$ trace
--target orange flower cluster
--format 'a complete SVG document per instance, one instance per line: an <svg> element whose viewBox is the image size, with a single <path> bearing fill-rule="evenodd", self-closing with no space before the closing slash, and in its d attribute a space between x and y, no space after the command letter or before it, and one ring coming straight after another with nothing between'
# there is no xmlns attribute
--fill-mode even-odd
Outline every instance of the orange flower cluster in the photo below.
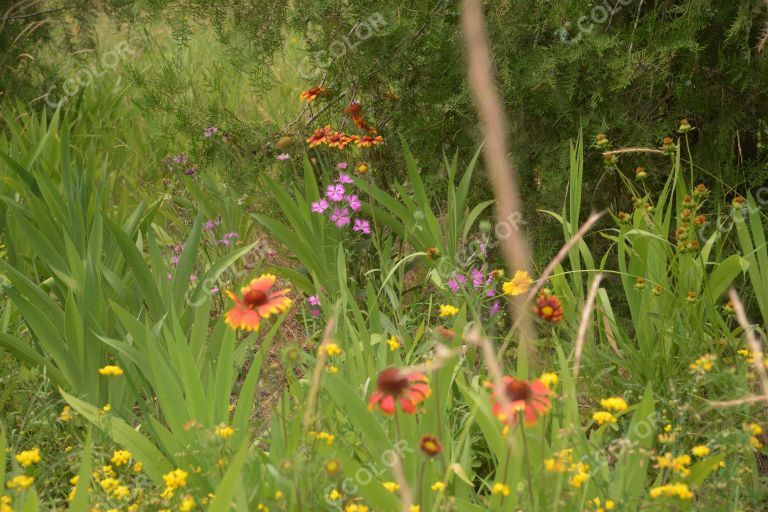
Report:
<svg viewBox="0 0 768 512"><path fill-rule="evenodd" d="M365 135L361 136L355 135L348 135L343 132L335 131L331 129L330 125L326 125L324 128L316 129L311 136L306 139L310 147L315 147L319 145L324 144L337 149L344 149L348 144L353 143L358 147L365 148L369 148L385 142L380 135Z"/></svg>

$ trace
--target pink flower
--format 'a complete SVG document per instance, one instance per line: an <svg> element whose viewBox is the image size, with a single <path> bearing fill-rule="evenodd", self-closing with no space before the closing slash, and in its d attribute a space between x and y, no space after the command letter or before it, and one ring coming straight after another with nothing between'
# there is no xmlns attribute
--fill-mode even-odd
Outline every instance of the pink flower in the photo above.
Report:
<svg viewBox="0 0 768 512"><path fill-rule="evenodd" d="M493 316L500 312L501 309L498 301L495 301L491 307L489 311L489 316Z"/></svg>
<svg viewBox="0 0 768 512"><path fill-rule="evenodd" d="M216 134L219 131L217 127L213 126L209 127L204 130L204 137L209 138Z"/></svg>
<svg viewBox="0 0 768 512"><path fill-rule="evenodd" d="M477 288L483 286L484 277L482 272L474 268L471 272L473 286Z"/></svg>
<svg viewBox="0 0 768 512"><path fill-rule="evenodd" d="M460 284L464 284L466 282L466 278L460 274L456 274L448 280L448 285L452 292L455 293L459 290Z"/></svg>
<svg viewBox="0 0 768 512"><path fill-rule="evenodd" d="M353 229L353 231L357 231L366 234L370 234L371 231L369 221L359 219L355 219Z"/></svg>
<svg viewBox="0 0 768 512"><path fill-rule="evenodd" d="M311 207L311 211L315 213L323 213L328 207L329 209L329 203L324 199L320 199L320 200L312 203Z"/></svg>
<svg viewBox="0 0 768 512"><path fill-rule="evenodd" d="M348 202L349 207L354 211L359 211L361 207L361 202L358 198L358 196L353 194L354 195L347 195L345 198Z"/></svg>
<svg viewBox="0 0 768 512"><path fill-rule="evenodd" d="M278 155L277 156L276 158L281 161L289 160L290 156L288 153L282 153Z"/></svg>
<svg viewBox="0 0 768 512"><path fill-rule="evenodd" d="M335 207L331 215L331 220L335 223L337 227L342 227L349 224L351 220L349 214L349 210L346 208L339 209L341 208Z"/></svg>
<svg viewBox="0 0 768 512"><path fill-rule="evenodd" d="M341 170L345 170L348 166L349 165L345 162L341 162L337 164L337 168Z"/></svg>
<svg viewBox="0 0 768 512"><path fill-rule="evenodd" d="M316 295L312 295L308 297L308 301L310 305L316 306L320 305L320 301L318 296Z"/></svg>
<svg viewBox="0 0 768 512"><path fill-rule="evenodd" d="M344 184L353 183L353 181L348 174L342 173L340 173L336 181L337 183Z"/></svg>
<svg viewBox="0 0 768 512"><path fill-rule="evenodd" d="M326 197L332 201L337 202L342 200L344 196L345 192L345 187L341 184L336 185L327 185Z"/></svg>

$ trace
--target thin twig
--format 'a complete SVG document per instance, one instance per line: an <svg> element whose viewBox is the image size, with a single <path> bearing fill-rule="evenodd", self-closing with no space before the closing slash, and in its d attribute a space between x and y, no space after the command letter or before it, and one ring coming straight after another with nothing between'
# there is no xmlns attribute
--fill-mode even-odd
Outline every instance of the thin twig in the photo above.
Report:
<svg viewBox="0 0 768 512"><path fill-rule="evenodd" d="M321 344L318 350L318 355L312 378L312 382L303 421L303 433L308 432L310 426L314 420L316 402L318 396L321 383L323 369L328 356L325 350L325 346L331 342L331 335L336 320L332 316L329 320L326 326Z"/></svg>
<svg viewBox="0 0 768 512"><path fill-rule="evenodd" d="M576 341L575 348L573 375L574 381L577 380L580 368L583 348L588 327L591 320L591 316L594 308L595 300L603 275L598 273L595 277L591 286L582 314Z"/></svg>
<svg viewBox="0 0 768 512"><path fill-rule="evenodd" d="M603 152L603 155L606 156L622 154L631 153L649 153L653 154L666 155L664 151L653 148L633 147L631 148L621 148L613 150Z"/></svg>
<svg viewBox="0 0 768 512"><path fill-rule="evenodd" d="M729 294L735 313L738 322L745 332L747 340L753 353L752 361L760 380L763 393L763 397L768 405L768 373L766 370L763 349L754 334L753 327L749 323L745 313L743 305L738 296L735 290L731 287Z"/></svg>

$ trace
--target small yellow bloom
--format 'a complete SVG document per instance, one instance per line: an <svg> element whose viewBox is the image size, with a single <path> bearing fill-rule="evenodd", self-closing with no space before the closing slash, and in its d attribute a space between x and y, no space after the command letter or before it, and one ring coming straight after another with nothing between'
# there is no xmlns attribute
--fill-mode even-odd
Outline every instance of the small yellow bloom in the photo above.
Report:
<svg viewBox="0 0 768 512"><path fill-rule="evenodd" d="M336 489L332 489L328 495L328 497L331 501L335 501L339 500L342 496L340 492Z"/></svg>
<svg viewBox="0 0 768 512"><path fill-rule="evenodd" d="M133 467L133 472L136 473L141 473L143 470L143 464L140 462L136 462Z"/></svg>
<svg viewBox="0 0 768 512"><path fill-rule="evenodd" d="M101 480L100 485L105 492L110 493L116 489L119 485L119 479L108 477Z"/></svg>
<svg viewBox="0 0 768 512"><path fill-rule="evenodd" d="M23 451L16 455L15 458L20 465L25 468L37 463L41 462L40 449L38 448L34 448L30 450Z"/></svg>
<svg viewBox="0 0 768 512"><path fill-rule="evenodd" d="M177 468L168 473L162 476L166 487L166 488L171 490L179 488L186 486L188 473L186 471Z"/></svg>
<svg viewBox="0 0 768 512"><path fill-rule="evenodd" d="M757 424L755 423L750 423L748 426L748 430L750 430L751 434L755 436L759 436L763 431L761 427Z"/></svg>
<svg viewBox="0 0 768 512"><path fill-rule="evenodd" d="M195 509L195 501L193 497L187 494L182 500L181 505L180 503L179 510L182 512L189 512Z"/></svg>
<svg viewBox="0 0 768 512"><path fill-rule="evenodd" d="M363 504L351 503L344 508L345 512L369 512L369 507Z"/></svg>
<svg viewBox="0 0 768 512"><path fill-rule="evenodd" d="M592 418L598 425L602 425L606 423L610 424L614 424L617 422L617 418L611 413L606 411L598 411L592 414Z"/></svg>
<svg viewBox="0 0 768 512"><path fill-rule="evenodd" d="M227 425L221 425L216 427L214 431L215 435L222 439L228 439L234 435L234 429Z"/></svg>
<svg viewBox="0 0 768 512"><path fill-rule="evenodd" d="M559 380L557 373L547 372L549 373L543 373L538 379L546 386L551 389L558 384Z"/></svg>
<svg viewBox="0 0 768 512"><path fill-rule="evenodd" d="M609 411L617 412L621 413L627 410L628 406L627 402L623 398L619 397L613 397L609 398L603 399L599 402L603 408Z"/></svg>
<svg viewBox="0 0 768 512"><path fill-rule="evenodd" d="M393 335L387 341L388 346L389 344L389 350L392 351L398 350L397 349L401 346L397 337Z"/></svg>
<svg viewBox="0 0 768 512"><path fill-rule="evenodd" d="M71 410L70 406L64 406L59 416L58 417L59 421L66 422L72 421L72 417Z"/></svg>
<svg viewBox="0 0 768 512"><path fill-rule="evenodd" d="M519 270L515 272L512 280L503 283L502 288L504 294L515 296L520 295L528 291L533 281L528 272Z"/></svg>
<svg viewBox="0 0 768 512"><path fill-rule="evenodd" d="M119 500L123 500L129 496L130 495L130 491L128 487L124 485L121 485L117 487L113 490L112 496Z"/></svg>
<svg viewBox="0 0 768 512"><path fill-rule="evenodd" d="M693 494L688 487L687 484L681 483L672 483L653 488L650 491L650 496L655 499L661 496L672 497L677 497L686 500L693 498Z"/></svg>
<svg viewBox="0 0 768 512"><path fill-rule="evenodd" d="M275 494L275 499L278 500L282 499L284 497L284 493L282 491L278 490Z"/></svg>
<svg viewBox="0 0 768 512"><path fill-rule="evenodd" d="M709 447L705 445L697 445L692 448L692 454L697 457L704 457L708 455L709 455L710 451Z"/></svg>
<svg viewBox="0 0 768 512"><path fill-rule="evenodd" d="M409 512L420 512L421 510L420 505L414 504L409 507Z"/></svg>
<svg viewBox="0 0 768 512"><path fill-rule="evenodd" d="M342 354L342 350L337 344L333 343L329 343L324 345L321 345L320 350L325 351L326 355L330 357Z"/></svg>
<svg viewBox="0 0 768 512"><path fill-rule="evenodd" d="M107 376L119 376L124 374L124 371L119 366L113 365L106 365L98 370L100 375Z"/></svg>
<svg viewBox="0 0 768 512"><path fill-rule="evenodd" d="M31 486L34 481L34 477L29 476L25 475L17 475L6 482L6 487L9 489L17 489L24 490Z"/></svg>
<svg viewBox="0 0 768 512"><path fill-rule="evenodd" d="M382 484L386 490L387 489L390 492L395 492L399 490L400 486L400 485L395 482L387 481Z"/></svg>
<svg viewBox="0 0 768 512"><path fill-rule="evenodd" d="M498 482L493 484L492 490L492 494L494 495L498 495L500 494L504 496L509 496L510 492L509 486L505 484L499 483Z"/></svg>
<svg viewBox="0 0 768 512"><path fill-rule="evenodd" d="M111 406L108 402L107 404L105 404L99 412L99 414L105 414L111 411Z"/></svg>
<svg viewBox="0 0 768 512"><path fill-rule="evenodd" d="M459 312L459 309L449 304L445 304L440 306L440 311L439 316L442 317L454 316L455 315Z"/></svg>
<svg viewBox="0 0 768 512"><path fill-rule="evenodd" d="M336 366L332 365L328 365L326 368L327 372L331 374L336 374L339 372L339 368Z"/></svg>
<svg viewBox="0 0 768 512"><path fill-rule="evenodd" d="M436 492L443 492L446 486L444 482L440 481L436 481L431 487L432 490Z"/></svg>
<svg viewBox="0 0 768 512"><path fill-rule="evenodd" d="M128 464L131 460L132 456L131 452L126 450L118 450L113 452L113 457L112 455L111 462L116 466L120 466L124 464Z"/></svg>

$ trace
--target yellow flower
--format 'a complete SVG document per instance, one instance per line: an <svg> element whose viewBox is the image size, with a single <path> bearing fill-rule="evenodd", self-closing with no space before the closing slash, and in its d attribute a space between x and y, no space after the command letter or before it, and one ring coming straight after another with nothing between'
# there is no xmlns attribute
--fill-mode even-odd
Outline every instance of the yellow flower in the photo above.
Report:
<svg viewBox="0 0 768 512"><path fill-rule="evenodd" d="M216 427L214 431L215 435L222 439L226 439L232 437L234 434L234 429L227 425L221 425Z"/></svg>
<svg viewBox="0 0 768 512"><path fill-rule="evenodd" d="M595 512L605 512L608 510L612 510L615 508L615 504L612 500L608 500L603 504L600 498L598 497L591 499L591 503L595 505Z"/></svg>
<svg viewBox="0 0 768 512"><path fill-rule="evenodd" d="M28 467L35 463L39 463L41 460L40 452L39 448L33 448L33 449L20 452L20 453L15 456L16 461L23 467Z"/></svg>
<svg viewBox="0 0 768 512"><path fill-rule="evenodd" d="M420 512L421 510L420 505L411 505L409 508L409 512Z"/></svg>
<svg viewBox="0 0 768 512"><path fill-rule="evenodd" d="M623 398L619 397L613 397L609 398L603 399L599 402L603 408L609 411L619 412L623 412L627 410L628 406L627 402Z"/></svg>
<svg viewBox="0 0 768 512"><path fill-rule="evenodd" d="M130 495L130 491L128 487L123 485L116 487L113 492L113 496L119 500L122 500L126 498Z"/></svg>
<svg viewBox="0 0 768 512"><path fill-rule="evenodd" d="M699 358L689 365L689 367L692 373L704 374L712 370L714 366L714 361L716 360L716 356L709 354L705 354Z"/></svg>
<svg viewBox="0 0 768 512"><path fill-rule="evenodd" d="M589 466L583 463L579 463L572 465L570 469L575 469L576 473L572 476L569 482L570 485L575 488L579 488L590 479L589 470Z"/></svg>
<svg viewBox="0 0 768 512"><path fill-rule="evenodd" d="M59 421L66 422L72 421L72 417L71 410L70 406L64 406L59 416L58 417Z"/></svg>
<svg viewBox="0 0 768 512"><path fill-rule="evenodd" d="M269 508L263 504L261 503L259 503L257 507L257 509L258 511L269 512Z"/></svg>
<svg viewBox="0 0 768 512"><path fill-rule="evenodd" d="M194 510L195 506L195 499L191 496L188 495L183 498L179 508L180 512L188 512Z"/></svg>
<svg viewBox="0 0 768 512"><path fill-rule="evenodd" d="M383 484L384 488L388 490L390 492L395 492L400 489L400 485L395 482L387 481L389 482L383 482Z"/></svg>
<svg viewBox="0 0 768 512"><path fill-rule="evenodd" d="M692 454L697 457L703 457L707 456L710 452L710 449L705 445L697 445L692 448Z"/></svg>
<svg viewBox="0 0 768 512"><path fill-rule="evenodd" d="M544 373L538 379L546 386L551 389L556 386L559 381L558 375L555 373L550 372Z"/></svg>
<svg viewBox="0 0 768 512"><path fill-rule="evenodd" d="M693 494L685 483L671 483L665 485L653 488L650 491L650 496L655 499L661 496L673 497L677 497L685 500L693 498Z"/></svg>
<svg viewBox="0 0 768 512"><path fill-rule="evenodd" d="M747 426L749 431L750 430L751 434L755 436L759 436L763 431L761 427L758 424L754 423L751 423Z"/></svg>
<svg viewBox="0 0 768 512"><path fill-rule="evenodd" d="M455 315L459 312L459 309L449 304L445 304L440 306L440 311L439 316L442 317L454 316Z"/></svg>
<svg viewBox="0 0 768 512"><path fill-rule="evenodd" d="M325 351L326 355L330 357L342 354L342 350L337 344L333 343L328 343L320 347L320 350Z"/></svg>
<svg viewBox="0 0 768 512"><path fill-rule="evenodd" d="M397 349L401 346L397 337L393 335L387 341L388 346L389 344L389 350L392 351L398 350Z"/></svg>
<svg viewBox="0 0 768 512"><path fill-rule="evenodd" d="M503 283L502 288L504 294L515 296L520 295L528 291L533 281L528 272L519 270L515 272L512 280Z"/></svg>
<svg viewBox="0 0 768 512"><path fill-rule="evenodd" d="M0 496L0 512L13 512L13 510L11 506L12 502L11 498L8 496Z"/></svg>
<svg viewBox="0 0 768 512"><path fill-rule="evenodd" d="M326 369L330 374L336 374L339 372L339 368L333 365L328 365Z"/></svg>
<svg viewBox="0 0 768 512"><path fill-rule="evenodd" d="M369 512L369 507L363 504L350 503L344 508L345 512Z"/></svg>
<svg viewBox="0 0 768 512"><path fill-rule="evenodd" d="M592 418L598 425L602 425L606 423L610 424L614 424L617 422L617 418L611 413L606 411L600 411L593 413Z"/></svg>
<svg viewBox="0 0 768 512"><path fill-rule="evenodd" d="M186 481L188 474L186 471L177 468L168 473L162 476L166 487L166 488L171 490L179 488L186 486Z"/></svg>
<svg viewBox="0 0 768 512"><path fill-rule="evenodd" d="M31 486L34 481L34 477L29 476L25 475L17 475L6 482L6 487L9 489L17 489L24 490Z"/></svg>
<svg viewBox="0 0 768 512"><path fill-rule="evenodd" d="M124 464L128 464L131 460L132 456L131 452L126 450L118 450L113 452L113 457L112 455L111 462L116 466L120 466Z"/></svg>
<svg viewBox="0 0 768 512"><path fill-rule="evenodd" d="M756 449L760 449L764 447L762 443L757 437L753 436L751 436L749 441L751 446Z"/></svg>
<svg viewBox="0 0 768 512"><path fill-rule="evenodd" d="M336 489L332 489L328 495L328 497L331 501L335 501L339 500L342 496L340 492Z"/></svg>
<svg viewBox="0 0 768 512"><path fill-rule="evenodd" d="M504 496L509 496L510 492L509 486L505 484L499 483L498 482L493 485L492 490L492 494L494 495L498 495L500 494Z"/></svg>
<svg viewBox="0 0 768 512"><path fill-rule="evenodd" d="M100 411L99 409L99 414L103 415L111 411L111 405L108 403L104 405Z"/></svg>
<svg viewBox="0 0 768 512"><path fill-rule="evenodd" d="M108 477L101 480L100 485L105 492L110 493L116 489L119 485L119 480L111 477Z"/></svg>
<svg viewBox="0 0 768 512"><path fill-rule="evenodd" d="M278 490L275 494L275 499L278 500L282 499L284 497L284 493L282 491Z"/></svg>
<svg viewBox="0 0 768 512"><path fill-rule="evenodd" d="M335 439L335 435L325 432L310 432L309 435L319 440L325 440L328 446L332 446Z"/></svg>
<svg viewBox="0 0 768 512"><path fill-rule="evenodd" d="M115 365L106 365L98 370L100 375L109 376L119 376L124 374L124 370Z"/></svg>
<svg viewBox="0 0 768 512"><path fill-rule="evenodd" d="M689 455L685 454L675 457L673 457L671 453L667 453L663 456L657 457L657 469L669 468L674 472L681 474L683 476L687 476L691 473L687 466L691 464L691 459Z"/></svg>
<svg viewBox="0 0 768 512"><path fill-rule="evenodd" d="M444 482L440 481L436 481L431 487L432 491L440 492L444 491L445 487L446 487Z"/></svg>
<svg viewBox="0 0 768 512"><path fill-rule="evenodd" d="M133 467L133 472L137 473L141 473L143 469L143 464L140 462L136 462Z"/></svg>

